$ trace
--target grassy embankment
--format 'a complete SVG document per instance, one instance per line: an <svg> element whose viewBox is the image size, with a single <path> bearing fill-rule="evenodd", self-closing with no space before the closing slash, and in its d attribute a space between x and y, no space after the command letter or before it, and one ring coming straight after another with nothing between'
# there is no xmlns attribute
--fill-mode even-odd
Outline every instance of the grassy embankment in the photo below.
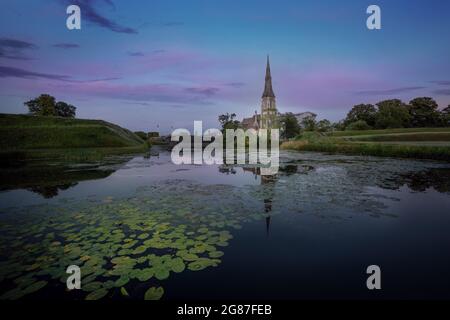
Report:
<svg viewBox="0 0 450 320"><path fill-rule="evenodd" d="M145 152L148 148L147 143L130 131L121 127L105 121L99 120L71 119L56 117L46 117L6 114L0 114L0 155L2 162L8 162L16 160L35 159L51 159L85 161L100 159L107 155L127 154Z"/></svg>
<svg viewBox="0 0 450 320"><path fill-rule="evenodd" d="M340 131L324 134L313 132L306 132L302 134L293 141L289 141L282 144L281 148L286 149L335 153L392 157L426 159L441 160L450 161L450 128L402 128L400 129L370 130L356 131Z"/></svg>

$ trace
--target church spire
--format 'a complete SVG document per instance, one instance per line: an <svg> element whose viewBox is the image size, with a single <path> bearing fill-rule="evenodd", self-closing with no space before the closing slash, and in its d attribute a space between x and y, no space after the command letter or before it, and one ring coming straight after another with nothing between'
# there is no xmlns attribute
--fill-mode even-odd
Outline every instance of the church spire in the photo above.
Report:
<svg viewBox="0 0 450 320"><path fill-rule="evenodd" d="M269 56L267 56L266 74L265 79L265 86L262 98L268 97L275 98L275 96L272 87L272 82L270 68Z"/></svg>

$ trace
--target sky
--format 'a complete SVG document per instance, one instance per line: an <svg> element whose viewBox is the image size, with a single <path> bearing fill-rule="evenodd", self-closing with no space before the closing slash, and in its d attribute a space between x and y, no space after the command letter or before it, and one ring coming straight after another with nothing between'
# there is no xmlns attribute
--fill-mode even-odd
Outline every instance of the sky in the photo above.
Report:
<svg viewBox="0 0 450 320"><path fill-rule="evenodd" d="M361 103L375 103L385 99L399 98L406 102L415 97L432 96L442 109L450 103L450 0L405 0L387 1L343 0L339 1L263 0L153 0L149 1L99 0L2 0L0 14L0 113L27 113L24 102L45 92L77 107L77 117L103 119L133 130L169 132L177 128L192 129L194 120L202 120L205 128L218 127L217 116L232 111L241 119L259 111L264 82L266 56L270 55L273 86L280 112L314 112L321 119L336 121L344 118L353 105ZM66 7L76 3L81 9L81 30L68 30L66 26ZM381 9L381 30L370 30L366 27L367 7L376 3Z"/></svg>

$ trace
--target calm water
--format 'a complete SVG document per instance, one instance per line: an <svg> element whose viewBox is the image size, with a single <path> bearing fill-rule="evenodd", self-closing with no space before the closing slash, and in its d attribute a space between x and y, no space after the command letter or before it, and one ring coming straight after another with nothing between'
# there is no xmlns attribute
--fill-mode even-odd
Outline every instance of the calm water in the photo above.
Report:
<svg viewBox="0 0 450 320"><path fill-rule="evenodd" d="M86 298L142 299L149 288L163 287L162 299L286 299L309 298L450 298L450 165L436 162L388 159L311 153L282 152L280 173L274 177L260 176L258 168L250 166L175 166L170 161L170 153L156 148L149 157L113 158L104 163L92 165L48 166L37 164L3 170L0 198L0 294L4 298L39 298L82 299ZM83 290L65 291L66 267L72 264L81 266ZM366 267L373 264L380 265L382 273L382 291L373 292L366 289ZM121 292L121 287L127 291L128 297Z"/></svg>

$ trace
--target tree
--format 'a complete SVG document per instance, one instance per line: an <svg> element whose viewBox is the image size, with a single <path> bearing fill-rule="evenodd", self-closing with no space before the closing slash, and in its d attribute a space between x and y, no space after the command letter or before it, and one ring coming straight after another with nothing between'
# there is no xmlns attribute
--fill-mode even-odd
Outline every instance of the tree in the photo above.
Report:
<svg viewBox="0 0 450 320"><path fill-rule="evenodd" d="M407 107L401 100L397 99L388 100L382 101L376 104L378 107L378 113L377 111L375 126L380 129L391 128L398 128L407 127L409 124L411 116L410 115Z"/></svg>
<svg viewBox="0 0 450 320"><path fill-rule="evenodd" d="M359 120L349 124L346 128L346 130L369 130L371 127L365 122L367 121L361 120Z"/></svg>
<svg viewBox="0 0 450 320"><path fill-rule="evenodd" d="M341 120L332 124L332 129L334 130L341 131L345 130L345 121L343 120Z"/></svg>
<svg viewBox="0 0 450 320"><path fill-rule="evenodd" d="M55 109L55 99L54 97L47 94L41 94L40 96L24 103L24 105L28 106L29 110L30 113L35 115L46 116L54 116L56 112Z"/></svg>
<svg viewBox="0 0 450 320"><path fill-rule="evenodd" d="M375 126L377 111L374 105L370 104L358 104L360 105L355 105L347 115L346 119L345 120L345 124L347 125L361 120L366 122L369 126Z"/></svg>
<svg viewBox="0 0 450 320"><path fill-rule="evenodd" d="M332 127L330 120L324 119L317 122L316 129L318 131L322 132L326 132L331 131Z"/></svg>
<svg viewBox="0 0 450 320"><path fill-rule="evenodd" d="M441 115L442 122L444 126L450 126L450 105L447 106L447 107L442 110Z"/></svg>
<svg viewBox="0 0 450 320"><path fill-rule="evenodd" d="M231 114L227 113L225 114L219 115L218 119L222 126L222 129L223 131L227 129L232 129L234 130L239 128L240 126L240 122L237 120L235 120L236 116L235 112Z"/></svg>
<svg viewBox="0 0 450 320"><path fill-rule="evenodd" d="M134 134L135 134L142 139L142 140L147 141L148 137L147 133L146 133L142 131L135 131Z"/></svg>
<svg viewBox="0 0 450 320"><path fill-rule="evenodd" d="M440 115L438 109L438 104L432 98L428 97L420 97L414 99L410 101L408 108L411 118L410 123L412 127L425 127L429 126L431 127L440 125Z"/></svg>
<svg viewBox="0 0 450 320"><path fill-rule="evenodd" d="M297 119L294 115L293 113L286 113L280 117L280 120L281 128L283 128L281 136L285 139L289 139L294 137L298 135L299 134L301 129Z"/></svg>
<svg viewBox="0 0 450 320"><path fill-rule="evenodd" d="M40 96L24 103L24 105L28 107L30 113L34 115L45 116L58 116L62 117L75 118L76 107L61 101L56 103L54 97L48 94L41 94Z"/></svg>
<svg viewBox="0 0 450 320"><path fill-rule="evenodd" d="M314 131L316 128L316 122L315 117L307 117L302 120L301 125L304 129L306 131Z"/></svg>
<svg viewBox="0 0 450 320"><path fill-rule="evenodd" d="M73 118L75 117L76 107L74 107L74 106L61 101L56 103L55 108L56 115L62 117Z"/></svg>
<svg viewBox="0 0 450 320"><path fill-rule="evenodd" d="M442 110L442 113L446 114L450 114L450 105L447 106L447 107Z"/></svg>

